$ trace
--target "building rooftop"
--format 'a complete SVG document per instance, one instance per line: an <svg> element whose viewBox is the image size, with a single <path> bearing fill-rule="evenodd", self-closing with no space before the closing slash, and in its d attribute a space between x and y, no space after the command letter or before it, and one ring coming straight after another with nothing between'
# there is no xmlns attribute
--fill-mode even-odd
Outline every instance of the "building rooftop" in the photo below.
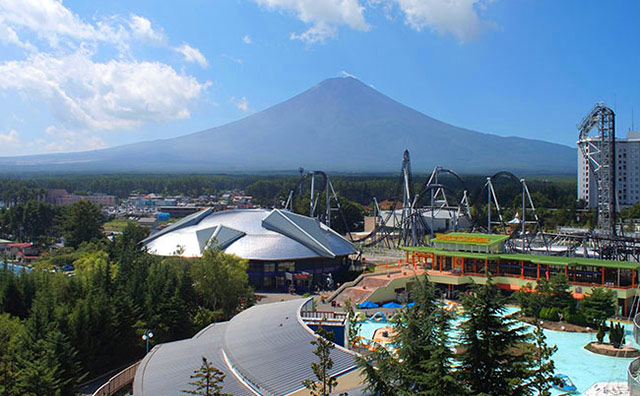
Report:
<svg viewBox="0 0 640 396"><path fill-rule="evenodd" d="M290 260L321 257L330 258L352 254L355 250L351 243L325 225L315 219L283 210L247 209L213 212L210 208L188 216L141 242L150 253L164 256L179 255L187 257L200 257L207 246L214 245L227 252L249 260Z"/></svg>
<svg viewBox="0 0 640 396"><path fill-rule="evenodd" d="M551 256L531 254L510 254L504 253L496 254L452 251L429 247L405 247L404 250L419 252L432 253L439 256L454 257L459 257L482 260L496 260L498 259L530 262L535 264L561 266L590 266L610 268L635 269L640 269L640 263L636 262L631 262L615 261L575 257Z"/></svg>
<svg viewBox="0 0 640 396"><path fill-rule="evenodd" d="M453 233L441 234L436 234L436 237L430 241L437 243L453 244L476 245L483 246L492 246L501 242L503 242L509 239L509 235L500 235L477 233L473 233L451 232Z"/></svg>
<svg viewBox="0 0 640 396"><path fill-rule="evenodd" d="M133 390L136 396L174 396L189 388L190 375L200 367L203 355L225 374L223 392L237 396L247 396L262 395L266 396L287 395L302 389L302 380L315 378L310 365L319 358L312 352L315 348L311 343L316 337L302 320L299 313L304 304L309 303L310 299L297 299L288 301L255 306L244 311L227 322L212 324L190 339L158 345L143 359L136 374ZM337 345L330 354L335 366L329 371L333 377L356 368L354 354Z"/></svg>

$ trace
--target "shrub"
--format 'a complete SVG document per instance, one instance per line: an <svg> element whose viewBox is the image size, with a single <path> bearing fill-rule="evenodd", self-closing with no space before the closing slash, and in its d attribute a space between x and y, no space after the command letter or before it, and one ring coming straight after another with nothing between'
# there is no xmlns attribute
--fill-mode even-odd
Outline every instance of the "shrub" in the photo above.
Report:
<svg viewBox="0 0 640 396"><path fill-rule="evenodd" d="M625 331L623 326L619 323L614 324L612 321L609 332L609 340L612 345L616 348L620 348L625 342Z"/></svg>
<svg viewBox="0 0 640 396"><path fill-rule="evenodd" d="M554 307L549 310L547 320L556 321L560 321L560 313L562 313L562 310L556 307Z"/></svg>
<svg viewBox="0 0 640 396"><path fill-rule="evenodd" d="M550 309L546 307L543 308L542 307L538 315L540 319L545 320L549 320L549 311Z"/></svg>
<svg viewBox="0 0 640 396"><path fill-rule="evenodd" d="M600 344L604 343L604 338L606 334L606 324L603 320L599 325L598 327L598 331L596 335L596 337L598 341Z"/></svg>
<svg viewBox="0 0 640 396"><path fill-rule="evenodd" d="M570 313L567 309L565 313L564 312L564 317L567 322L575 325L582 326L586 326L588 323L587 319L583 313L581 312Z"/></svg>

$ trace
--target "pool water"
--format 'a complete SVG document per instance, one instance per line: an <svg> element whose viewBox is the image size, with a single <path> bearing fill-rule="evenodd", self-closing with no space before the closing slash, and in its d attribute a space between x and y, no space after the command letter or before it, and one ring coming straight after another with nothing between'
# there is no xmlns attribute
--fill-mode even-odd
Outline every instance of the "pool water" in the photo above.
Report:
<svg viewBox="0 0 640 396"><path fill-rule="evenodd" d="M6 263L6 268L10 271L15 272L13 273L18 274L23 271L30 273L32 272L32 268L18 264L12 263ZM5 267L5 266L4 262L0 261L0 269L4 269Z"/></svg>
<svg viewBox="0 0 640 396"><path fill-rule="evenodd" d="M559 348L552 358L555 363L555 372L567 375L577 387L579 392L584 392L597 382L627 382L627 366L634 359L630 358L615 358L594 354L584 349L585 345L592 341L596 341L596 333L578 333L544 330L549 345L555 345ZM371 340L376 329L387 326L392 324L366 320L362 323L359 333L365 340ZM634 347L640 348L633 340L632 324L624 324L626 331L626 341L631 342ZM453 324L452 336L456 338L458 331L455 327L463 321L463 317L457 316ZM519 309L512 307L508 307L506 314L513 313ZM553 390L552 394L559 395L563 392Z"/></svg>

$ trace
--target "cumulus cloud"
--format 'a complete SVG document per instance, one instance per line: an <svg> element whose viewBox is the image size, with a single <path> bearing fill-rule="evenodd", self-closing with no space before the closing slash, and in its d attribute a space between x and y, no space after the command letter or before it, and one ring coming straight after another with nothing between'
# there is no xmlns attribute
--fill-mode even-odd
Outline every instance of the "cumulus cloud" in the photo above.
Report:
<svg viewBox="0 0 640 396"><path fill-rule="evenodd" d="M174 49L183 55L184 59L188 62L197 63L203 68L208 67L208 61L201 52L197 49L192 47L187 44L184 44Z"/></svg>
<svg viewBox="0 0 640 396"><path fill-rule="evenodd" d="M485 30L496 28L495 23L481 19L479 13L486 8L488 4L495 0L376 0L387 4L395 4L404 15L406 24L416 31L420 31L427 28L441 35L451 34L461 42L472 40Z"/></svg>
<svg viewBox="0 0 640 396"><path fill-rule="evenodd" d="M290 39L303 41L307 43L321 43L337 36L339 27L345 26L355 30L367 31L370 27L365 18L364 13L366 9L381 7L389 20L394 20L393 14L396 9L403 16L405 23L417 32L427 29L443 35L451 34L461 42L469 41L477 37L483 31L498 27L494 22L482 19L480 14L493 0L326 0L322 1L314 0L253 0L258 4L263 6L270 10L275 10L293 15L303 22L311 26L305 31L300 33L296 32L290 34Z"/></svg>
<svg viewBox="0 0 640 396"><path fill-rule="evenodd" d="M24 49L31 51L35 51L35 47L29 43L21 41L16 31L12 28L4 23L2 16L0 16L0 43L7 44L15 45Z"/></svg>
<svg viewBox="0 0 640 396"><path fill-rule="evenodd" d="M131 29L133 36L139 40L154 43L163 43L166 39L163 31L161 30L154 29L151 24L151 21L144 17L133 14L130 17L128 24Z"/></svg>
<svg viewBox="0 0 640 396"><path fill-rule="evenodd" d="M74 127L104 130L126 129L136 127L146 122L186 118L190 116L189 105L191 101L200 97L210 83L199 83L195 78L178 73L171 67L163 63L114 60L103 63L93 61L88 53L80 52L61 57L41 53L31 56L27 60L6 62L0 65L0 89L14 88L44 100L48 103L54 116L61 122Z"/></svg>
<svg viewBox="0 0 640 396"><path fill-rule="evenodd" d="M245 35L243 38L243 42L246 44L252 44L252 40L250 36L249 35Z"/></svg>
<svg viewBox="0 0 640 396"><path fill-rule="evenodd" d="M0 90L12 90L27 97L42 100L47 104L56 125L48 128L38 144L49 151L82 150L106 147L104 141L94 135L96 131L133 129L147 123L188 118L193 105L205 95L210 82L203 82L161 61L138 61L130 51L130 43L134 41L161 47L166 51L179 51L187 62L195 62L206 68L208 62L201 52L185 43L178 47L171 47L162 28L153 25L149 19L135 14L124 17L113 15L106 17L95 16L91 22L85 21L57 0L0 0L0 43L24 48L24 58L0 62ZM115 48L118 52L114 59L100 57L103 46ZM17 132L13 130L6 134L0 134L0 142L17 141ZM22 34L30 34L33 42L21 41ZM33 139L27 145L32 145L39 140Z"/></svg>
<svg viewBox="0 0 640 396"><path fill-rule="evenodd" d="M74 14L59 1L53 0L3 0L0 8L2 17L6 24L21 28L25 28L35 32L40 38L48 40L51 44L56 44L61 36L66 36L84 40L90 40L105 39L104 33L98 30L92 25L81 20L78 16Z"/></svg>
<svg viewBox="0 0 640 396"><path fill-rule="evenodd" d="M0 143L5 144L13 144L19 142L19 135L17 131L15 130L10 130L8 133L4 134L0 133Z"/></svg>
<svg viewBox="0 0 640 396"><path fill-rule="evenodd" d="M355 30L366 31L370 28L364 17L364 11L365 7L360 4L359 0L327 0L323 1L311 0L253 0L257 3L271 10L277 10L295 15L298 19L307 24L312 25L309 29L301 33L292 33L289 38L304 41L308 43L324 42L326 39L335 37L337 33L337 28L341 26L347 26Z"/></svg>

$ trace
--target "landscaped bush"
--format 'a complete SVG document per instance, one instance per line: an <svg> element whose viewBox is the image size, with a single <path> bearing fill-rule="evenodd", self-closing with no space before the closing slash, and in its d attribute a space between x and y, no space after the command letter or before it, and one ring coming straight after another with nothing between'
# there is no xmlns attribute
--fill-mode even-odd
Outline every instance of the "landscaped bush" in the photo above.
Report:
<svg viewBox="0 0 640 396"><path fill-rule="evenodd" d="M564 318L568 323L580 326L586 326L589 324L584 314L579 310L577 312L573 313L572 313L567 310L564 314Z"/></svg>
<svg viewBox="0 0 640 396"><path fill-rule="evenodd" d="M596 337L598 341L600 344L604 343L604 338L606 334L606 324L603 320L599 325L598 327L598 331L596 335Z"/></svg>
<svg viewBox="0 0 640 396"><path fill-rule="evenodd" d="M542 308L540 312L540 319L545 320L552 321L556 321L554 322L560 321L560 314L564 312L558 308L554 307L550 308Z"/></svg>
<svg viewBox="0 0 640 396"><path fill-rule="evenodd" d="M595 326L615 314L615 294L612 290L605 288L594 288L591 294L586 296L578 306L569 291L570 286L565 276L557 275L548 280L544 279L538 280L534 292L533 287L529 284L522 288L516 295L524 315L550 321L563 321L580 326Z"/></svg>
<svg viewBox="0 0 640 396"><path fill-rule="evenodd" d="M609 339L610 343L615 347L613 348L619 348L625 344L625 331L623 326L619 323L614 324L612 321L609 332Z"/></svg>

